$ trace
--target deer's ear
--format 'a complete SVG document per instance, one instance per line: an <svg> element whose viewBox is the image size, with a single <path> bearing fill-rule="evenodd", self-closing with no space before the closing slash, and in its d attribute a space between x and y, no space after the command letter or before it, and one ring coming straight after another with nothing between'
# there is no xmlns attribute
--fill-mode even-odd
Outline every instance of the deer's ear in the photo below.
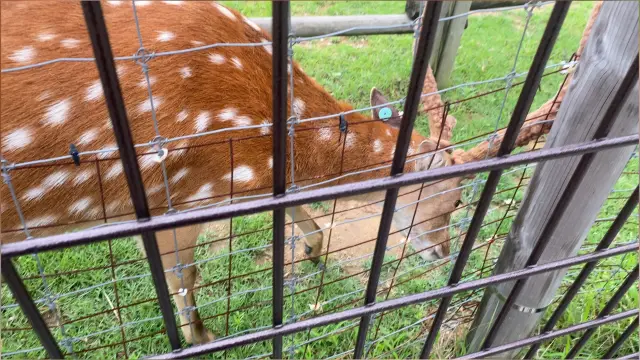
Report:
<svg viewBox="0 0 640 360"><path fill-rule="evenodd" d="M387 122L391 126L398 128L400 127L401 119L401 115L396 108L391 105L386 106L372 109L372 116L374 120L381 120ZM385 104L389 102L383 94L378 90L374 87L371 91L370 96L370 102L371 106L379 106Z"/></svg>
<svg viewBox="0 0 640 360"><path fill-rule="evenodd" d="M424 157L417 160L416 167L418 171L426 170L430 168L432 169L446 166L446 160L442 151L432 152L436 150L436 143L431 139L426 139L420 143L418 148L418 152L422 154L427 153Z"/></svg>

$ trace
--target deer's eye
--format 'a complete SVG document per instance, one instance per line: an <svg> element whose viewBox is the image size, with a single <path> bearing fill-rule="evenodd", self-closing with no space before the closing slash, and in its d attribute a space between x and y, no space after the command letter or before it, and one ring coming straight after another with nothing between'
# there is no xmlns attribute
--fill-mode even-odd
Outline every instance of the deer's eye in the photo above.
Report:
<svg viewBox="0 0 640 360"><path fill-rule="evenodd" d="M458 207L462 204L462 201L461 200L457 200L455 203L455 207L457 208Z"/></svg>

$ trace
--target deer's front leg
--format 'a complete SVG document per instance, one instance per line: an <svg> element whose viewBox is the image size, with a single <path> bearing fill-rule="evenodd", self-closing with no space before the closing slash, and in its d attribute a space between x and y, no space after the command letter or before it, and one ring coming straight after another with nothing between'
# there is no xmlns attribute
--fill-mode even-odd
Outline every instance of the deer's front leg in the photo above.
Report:
<svg viewBox="0 0 640 360"><path fill-rule="evenodd" d="M305 254L315 263L319 262L319 257L322 251L323 241L323 234L320 228L301 206L297 206L295 207L286 209L287 214L294 219L296 224L305 235L304 239L305 247Z"/></svg>
<svg viewBox="0 0 640 360"><path fill-rule="evenodd" d="M196 305L193 289L197 275L196 265L183 267L181 272L175 271L165 272L169 290L173 295L177 307L180 314L182 332L188 344L201 344L211 341L215 338L212 333L207 330L201 320ZM159 248L161 254L167 254L162 256L163 268L168 269L174 268L178 261L182 265L188 265L193 263L195 246L201 229L201 225L197 225L175 229L178 251L176 256L173 230L161 231L156 234Z"/></svg>

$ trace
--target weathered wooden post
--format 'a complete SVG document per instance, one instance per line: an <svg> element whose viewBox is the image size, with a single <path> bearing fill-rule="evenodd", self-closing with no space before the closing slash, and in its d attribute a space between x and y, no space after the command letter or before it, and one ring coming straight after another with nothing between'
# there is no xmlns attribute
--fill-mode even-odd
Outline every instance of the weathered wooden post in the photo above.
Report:
<svg viewBox="0 0 640 360"><path fill-rule="evenodd" d="M467 16L463 16L450 20L439 22L435 40L435 46L430 61L430 65L439 88L441 89L450 86L450 78L453 68L463 32L466 26ZM441 12L439 17L444 18L469 12L472 1L445 1L442 6ZM416 16L415 12L417 1L407 1L407 8L406 6L407 17ZM413 46L415 50L415 40Z"/></svg>
<svg viewBox="0 0 640 360"><path fill-rule="evenodd" d="M452 72L458 50L467 20L467 15L461 17L446 21L440 23L439 28L442 31L440 36L437 50L432 57L431 64L437 82L440 88L448 88L451 84L450 77ZM452 2L447 2L448 6L448 12L444 12L445 5L443 5L443 13L440 18L462 14L468 12L471 7L471 1L454 1Z"/></svg>
<svg viewBox="0 0 640 360"><path fill-rule="evenodd" d="M604 114L628 69L638 54L638 2L604 2L573 77L544 147L556 147L590 140L599 124L603 122L613 122L609 137L638 134L638 88L637 83L618 116L613 119L604 118ZM611 189L621 174L635 147L630 147L602 151L595 156L573 199L540 258L539 264L575 256L587 235ZM579 161L577 157L539 163L535 171L494 270L494 275L522 268L530 254L560 196L566 189L566 184L574 172ZM551 302L566 272L562 270L533 277L527 280L525 288L516 300L517 306L510 309L491 346L495 346L527 337L533 332L545 309ZM467 339L469 352L479 351L487 333L513 286L512 282L496 286L485 293ZM516 352L507 352L499 356L505 358L515 358Z"/></svg>

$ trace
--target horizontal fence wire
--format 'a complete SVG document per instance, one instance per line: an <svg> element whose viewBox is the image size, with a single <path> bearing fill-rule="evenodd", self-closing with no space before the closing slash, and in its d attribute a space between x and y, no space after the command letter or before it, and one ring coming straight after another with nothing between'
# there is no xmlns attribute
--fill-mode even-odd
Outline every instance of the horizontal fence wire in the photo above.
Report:
<svg viewBox="0 0 640 360"><path fill-rule="evenodd" d="M218 47L253 47L273 44L267 41L258 43L220 43L198 46L192 48L152 53L152 57L161 57L165 56L178 55L206 50ZM527 9L531 7L542 7L555 3L552 1L543 2L539 1L516 6L504 7L500 7L489 9L482 9L469 11L455 16L439 18L439 22L445 22L458 18L484 12L494 12L511 11L521 9ZM61 62L94 62L96 58L58 58L43 62L17 67L1 69L0 73L7 73L32 69ZM374 28L367 26L361 26L359 27L354 27L340 31L312 37L296 37L293 42L298 43L347 34L352 31ZM133 55L131 56L117 56L113 59L117 61L128 60L132 60L136 61L146 59L145 55ZM397 27L404 27L411 26L419 21L420 17L415 20L402 25L380 26L374 27L377 29L391 29Z"/></svg>

